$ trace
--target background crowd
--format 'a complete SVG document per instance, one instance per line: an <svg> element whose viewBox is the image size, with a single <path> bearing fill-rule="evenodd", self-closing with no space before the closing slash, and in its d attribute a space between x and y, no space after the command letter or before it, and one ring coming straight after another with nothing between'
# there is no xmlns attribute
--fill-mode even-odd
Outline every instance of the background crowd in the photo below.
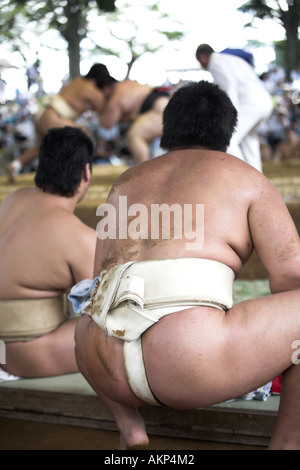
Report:
<svg viewBox="0 0 300 470"><path fill-rule="evenodd" d="M276 162L291 159L300 159L300 67L292 72L290 81L288 81L283 69L275 64L271 64L268 71L261 75L261 79L272 96L274 107L271 117L260 126L259 131L261 143L261 151L262 161L272 161ZM1 105L0 110L0 175L5 174L7 163L16 158L25 150L34 145L35 137L33 118L43 94L39 83L39 93L31 93L21 94L17 89L15 101L5 100L5 82L2 81ZM94 157L94 164L106 163L116 165L123 163L130 163L131 159L124 138L128 125L121 123L110 129L104 129L95 112L89 111L80 117L81 124L89 129L96 143L96 149ZM154 142L152 149L152 156L156 156L159 152L159 142ZM23 168L24 173L35 170L37 161Z"/></svg>

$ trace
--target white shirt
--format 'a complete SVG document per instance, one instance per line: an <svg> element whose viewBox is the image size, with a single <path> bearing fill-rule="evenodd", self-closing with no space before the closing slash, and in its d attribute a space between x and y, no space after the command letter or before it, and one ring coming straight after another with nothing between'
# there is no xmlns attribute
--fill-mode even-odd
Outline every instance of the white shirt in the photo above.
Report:
<svg viewBox="0 0 300 470"><path fill-rule="evenodd" d="M256 74L254 69L244 59L230 54L220 53L213 52L210 56L208 67L208 71L212 74L215 83L227 93L237 110L239 109L239 105L241 98L246 101L255 99L255 94L250 89L260 87L260 89L265 89L259 78Z"/></svg>

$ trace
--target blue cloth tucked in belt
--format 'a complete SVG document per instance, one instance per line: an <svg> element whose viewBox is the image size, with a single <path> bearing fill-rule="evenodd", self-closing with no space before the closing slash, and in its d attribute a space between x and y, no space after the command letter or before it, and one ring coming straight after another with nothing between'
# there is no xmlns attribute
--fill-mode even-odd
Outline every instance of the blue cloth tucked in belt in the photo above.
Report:
<svg viewBox="0 0 300 470"><path fill-rule="evenodd" d="M99 277L95 277L93 280L87 279L81 281L74 286L72 288L67 298L72 302L74 312L78 314L84 314L86 308L90 303L90 295L95 285L99 281Z"/></svg>

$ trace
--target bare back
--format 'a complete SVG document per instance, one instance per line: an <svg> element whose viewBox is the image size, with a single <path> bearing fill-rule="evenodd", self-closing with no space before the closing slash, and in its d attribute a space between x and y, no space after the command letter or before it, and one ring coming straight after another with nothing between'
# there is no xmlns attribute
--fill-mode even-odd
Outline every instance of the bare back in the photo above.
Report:
<svg viewBox="0 0 300 470"><path fill-rule="evenodd" d="M252 253L254 245L271 277L278 278L276 267L281 256L281 267L284 259L289 264L293 258L298 261L299 245L299 238L281 196L264 176L249 165L234 157L224 153L205 150L178 150L130 169L117 180L107 201L118 208L122 195L123 213L125 198L128 208L133 205L133 212L127 221L137 225L139 212L134 213L135 203L146 207L150 222L151 212L155 204L171 208L173 204L179 204L183 210L186 204L192 209L193 231L203 230L203 244L197 246L187 245L188 240L183 236L175 239L174 219L171 218L170 236L167 240L162 237L151 239L151 226L144 237L99 241L99 259L96 270L131 260L138 260L183 257L197 257L217 260L231 267L237 276L241 269ZM201 206L204 214L203 226L196 226L196 204ZM282 245L289 239L290 253L282 253ZM269 215L270 211L275 215L270 223ZM285 213L286 220L282 221L282 213ZM135 234L141 228L137 227ZM102 258L100 247L103 251Z"/></svg>
<svg viewBox="0 0 300 470"><path fill-rule="evenodd" d="M100 112L102 108L104 100L104 96L102 91L98 88L92 80L88 80L81 77L78 77L68 84L61 90L60 94L78 114L82 114L85 111L91 109Z"/></svg>
<svg viewBox="0 0 300 470"><path fill-rule="evenodd" d="M8 196L2 203L0 207L0 257L1 261L0 278L0 299L37 298L56 296L71 288L73 284L86 277L91 277L94 255L96 237L93 230L81 223L64 204L64 198L43 193L37 189L25 188L16 191Z"/></svg>
<svg viewBox="0 0 300 470"><path fill-rule="evenodd" d="M110 127L121 121L132 121L138 116L140 109L144 101L151 91L152 87L148 85L142 85L135 81L126 80L122 82L117 82L113 86L112 92L107 101L101 114L101 121L103 125L109 128Z"/></svg>

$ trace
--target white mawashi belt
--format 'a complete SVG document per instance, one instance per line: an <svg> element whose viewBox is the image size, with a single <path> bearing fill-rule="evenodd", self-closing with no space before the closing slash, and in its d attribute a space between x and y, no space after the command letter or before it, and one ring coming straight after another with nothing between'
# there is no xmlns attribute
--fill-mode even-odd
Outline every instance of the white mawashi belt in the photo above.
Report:
<svg viewBox="0 0 300 470"><path fill-rule="evenodd" d="M133 341L139 338L144 331L168 313L168 306L171 314L175 306L200 305L205 305L226 310L232 306L233 302L232 297L234 274L229 267L219 262L210 260L193 258L160 260L137 262L130 262L116 266L106 271L101 272L91 293L85 313L89 314L98 325L110 335L120 338L126 341ZM165 307L162 315L154 310Z"/></svg>

